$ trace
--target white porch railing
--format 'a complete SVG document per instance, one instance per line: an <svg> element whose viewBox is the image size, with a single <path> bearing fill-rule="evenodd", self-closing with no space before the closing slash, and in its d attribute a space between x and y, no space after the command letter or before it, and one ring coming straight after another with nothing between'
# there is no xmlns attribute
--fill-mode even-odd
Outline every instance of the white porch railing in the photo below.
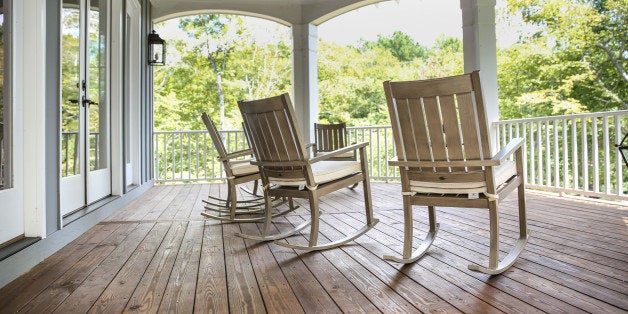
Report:
<svg viewBox="0 0 628 314"><path fill-rule="evenodd" d="M497 122L493 126L499 129L497 141L501 146L514 137L526 137L525 160L526 182L529 187L545 190L616 199L628 200L628 176L624 175L627 170L615 146L628 129L628 111L609 112L503 121ZM210 138L206 131L177 131L173 132L154 132L155 182L204 182L224 179L224 173ZM371 179L386 181L399 179L398 169L387 166L387 161L396 155L391 126L369 126L365 127L348 127L349 142L369 141L368 152L370 175ZM221 131L226 145L230 151L240 150L248 147L243 131Z"/></svg>
<svg viewBox="0 0 628 314"><path fill-rule="evenodd" d="M619 111L582 114L500 121L492 125L498 129L497 142L502 146L514 137L523 137L527 140L524 153L526 181L528 187L545 190L597 197L628 200L628 178L626 166L615 144L619 144L623 136L628 130L628 110Z"/></svg>
<svg viewBox="0 0 628 314"><path fill-rule="evenodd" d="M210 137L206 131L178 131L168 132L160 131L153 134L155 163L155 174L156 182L188 182L221 180L225 178L221 164L217 160L217 155ZM387 166L387 160L394 156L394 150L391 126L370 126L366 127L348 127L349 142L357 142L366 141L371 144L367 147L370 166L370 177L375 180L383 180L398 179L399 173L395 168ZM235 151L244 149L248 147L243 131L239 130L221 131L225 144L229 151Z"/></svg>

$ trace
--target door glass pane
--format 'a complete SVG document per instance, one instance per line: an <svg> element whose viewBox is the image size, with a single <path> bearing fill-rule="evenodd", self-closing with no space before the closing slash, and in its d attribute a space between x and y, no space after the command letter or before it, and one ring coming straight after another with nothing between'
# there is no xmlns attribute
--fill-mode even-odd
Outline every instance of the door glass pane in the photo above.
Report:
<svg viewBox="0 0 628 314"><path fill-rule="evenodd" d="M7 29L8 13L10 12L7 7L8 1L0 0L0 190L12 187L11 166L10 160L12 155L11 152L11 110L9 93L10 83L8 85L10 64L10 56L7 52L9 51L10 41L7 37L9 33Z"/></svg>
<svg viewBox="0 0 628 314"><path fill-rule="evenodd" d="M80 42L79 38L80 24L80 12L78 4L76 0L65 0L63 3L62 14L62 26L61 79L61 147L60 152L61 156L61 174L63 177L75 175L80 173L79 153L80 145L79 135L80 119L80 104L79 100L80 74Z"/></svg>
<svg viewBox="0 0 628 314"><path fill-rule="evenodd" d="M107 106L106 91L107 86L106 75L107 60L106 51L107 34L106 23L107 19L106 14L107 12L106 1L90 0L88 37L88 76L88 88L87 97L92 101L88 108L89 114L89 160L90 170L94 170L107 168L108 164L108 139L107 135L108 121L107 116L108 110Z"/></svg>

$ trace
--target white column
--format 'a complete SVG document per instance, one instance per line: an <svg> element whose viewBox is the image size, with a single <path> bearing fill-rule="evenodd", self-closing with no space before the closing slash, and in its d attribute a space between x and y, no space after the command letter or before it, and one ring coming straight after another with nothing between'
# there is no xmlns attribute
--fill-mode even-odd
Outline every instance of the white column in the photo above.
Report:
<svg viewBox="0 0 628 314"><path fill-rule="evenodd" d="M16 39L23 39L22 47L16 47L14 58L17 70L22 67L22 75L20 79L15 81L16 107L22 107L23 129L23 178L24 196L23 200L25 236L29 237L46 236L45 217L45 181L46 175L56 175L48 172L45 166L45 90L45 20L46 0L26 0L13 2L22 2L22 6L15 7L16 18L22 18L20 22L16 22L16 27L14 35Z"/></svg>
<svg viewBox="0 0 628 314"><path fill-rule="evenodd" d="M301 126L304 139L307 144L313 139L313 123L318 122L318 91L317 58L317 26L310 24L300 24L298 25L292 25L293 41L293 93L292 98L298 122Z"/></svg>
<svg viewBox="0 0 628 314"><path fill-rule="evenodd" d="M498 90L497 71L496 48L495 13L496 0L460 0L460 4L462 11L463 39L464 55L464 71L467 73L476 70L480 70L481 80L489 126L495 121L499 120ZM493 143L493 152L496 148L495 143ZM494 134L495 130L491 129L491 134ZM495 141L495 136L492 136L492 141Z"/></svg>

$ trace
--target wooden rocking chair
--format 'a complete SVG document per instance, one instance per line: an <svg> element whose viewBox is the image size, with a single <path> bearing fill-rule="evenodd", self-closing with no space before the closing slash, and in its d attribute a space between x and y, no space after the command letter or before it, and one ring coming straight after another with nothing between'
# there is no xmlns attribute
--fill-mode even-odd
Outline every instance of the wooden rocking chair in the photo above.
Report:
<svg viewBox="0 0 628 314"><path fill-rule="evenodd" d="M258 182L260 179L260 175L258 167L250 163L251 159L242 159L242 157L251 156L253 151L249 149L228 153L226 148L216 126L204 111L201 116L218 154L218 160L221 162L227 178L228 192L226 199L221 198L209 195L207 200L203 200L206 211L200 213L206 217L225 221L238 222L248 222L261 221L265 219L265 203L262 195L258 195ZM239 185L253 181L253 192L242 188L245 193L249 193L252 197L248 199L238 201L236 186ZM284 214L295 209L291 199L289 201L289 209L282 212L274 213L275 216ZM278 206L286 202L284 198L272 205Z"/></svg>
<svg viewBox="0 0 628 314"><path fill-rule="evenodd" d="M332 151L346 147L348 138L347 134L346 123L329 124L322 124L314 123L315 142L313 148L314 156L326 154ZM354 150L342 154L336 157L330 157L329 160L358 160ZM357 182L348 188L353 189L359 184Z"/></svg>
<svg viewBox="0 0 628 314"><path fill-rule="evenodd" d="M435 206L478 208L487 208L489 212L490 228L490 245L488 267L469 265L469 269L489 274L499 274L511 266L523 250L528 238L525 204L522 147L524 141L520 138L514 139L495 155L491 155L489 132L480 84L479 72L444 78L419 81L396 82L386 81L384 86L398 157L389 161L389 165L400 167L404 214L404 241L402 258L384 255L385 259L403 263L409 263L417 260L425 254L436 236L439 226L436 222ZM499 263L499 244L498 202L514 190L518 188L519 226L519 237L510 253ZM429 232L413 254L413 228L412 205L428 206L429 222ZM509 159L514 153L516 162Z"/></svg>
<svg viewBox="0 0 628 314"><path fill-rule="evenodd" d="M378 220L373 218L372 204L365 149L368 143L359 143L309 159L298 125L288 93L260 100L238 102L249 138L256 157L252 164L259 166L263 185L266 207L270 209L272 197L287 197L304 198L309 200L311 219L286 232L274 234L269 234L272 216L267 213L264 227L261 235L238 234L242 237L264 241L281 239L294 234L310 225L309 245L305 246L294 245L281 241L274 241L280 245L295 249L312 251L333 248L358 238L376 225ZM363 183L366 218L365 225L355 233L339 240L320 245L318 241L319 225L319 197L358 182ZM329 159L350 151L360 150L360 161L330 161Z"/></svg>

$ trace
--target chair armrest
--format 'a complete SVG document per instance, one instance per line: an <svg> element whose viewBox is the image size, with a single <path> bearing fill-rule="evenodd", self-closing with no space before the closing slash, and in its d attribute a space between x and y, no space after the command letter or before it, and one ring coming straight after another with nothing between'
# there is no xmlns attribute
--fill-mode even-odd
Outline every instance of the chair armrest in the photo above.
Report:
<svg viewBox="0 0 628 314"><path fill-rule="evenodd" d="M500 164L513 154L514 152L522 147L524 143L524 139L522 138L514 138L495 155L493 156L492 160L498 160Z"/></svg>
<svg viewBox="0 0 628 314"><path fill-rule="evenodd" d="M253 160L249 163L262 167L289 167L293 166L296 167L306 166L310 163L307 161L291 161L269 162L265 162L254 160Z"/></svg>
<svg viewBox="0 0 628 314"><path fill-rule="evenodd" d="M499 160L488 159L486 160L471 160L463 161L465 160L455 161L399 161L398 157L394 157L394 158L388 161L388 165L392 166L409 167L457 167L480 166L495 166L499 165Z"/></svg>
<svg viewBox="0 0 628 314"><path fill-rule="evenodd" d="M218 158L219 161L223 161L227 160L227 161L235 158L245 156L249 156L253 154L253 150L251 149L247 149L245 150L238 151L230 153L229 153L224 157L226 158Z"/></svg>
<svg viewBox="0 0 628 314"><path fill-rule="evenodd" d="M397 156L387 162L391 166L410 167L451 167L496 166L501 164L511 155L516 151L521 148L524 142L524 138L514 138L493 157L493 158L485 160L477 160L433 161L400 161Z"/></svg>
<svg viewBox="0 0 628 314"><path fill-rule="evenodd" d="M331 158L350 151L354 151L358 149L360 149L369 145L368 141L355 144L351 145L332 151L324 153L326 154L316 156L316 157L309 159L309 163L311 164Z"/></svg>

